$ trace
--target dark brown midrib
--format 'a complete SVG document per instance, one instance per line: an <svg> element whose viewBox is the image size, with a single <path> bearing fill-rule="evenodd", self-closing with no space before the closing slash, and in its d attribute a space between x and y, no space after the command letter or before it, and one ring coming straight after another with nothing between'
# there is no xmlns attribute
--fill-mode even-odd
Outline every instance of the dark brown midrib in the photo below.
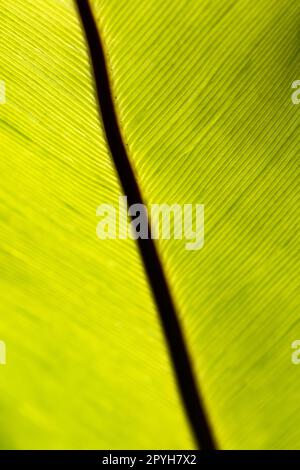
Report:
<svg viewBox="0 0 300 470"><path fill-rule="evenodd" d="M192 365L184 339L183 334L164 272L153 240L149 237L145 239L137 239L140 252L156 304L172 362L179 390L186 413L198 447L202 449L215 449L216 447L212 431L208 421L204 407L194 375ZM91 63L93 69L99 107L109 148L123 189L128 199L128 205L137 204L143 204L143 199L127 154L120 130L111 91L109 77L106 65L104 50L91 8L88 0L75 0L89 48Z"/></svg>

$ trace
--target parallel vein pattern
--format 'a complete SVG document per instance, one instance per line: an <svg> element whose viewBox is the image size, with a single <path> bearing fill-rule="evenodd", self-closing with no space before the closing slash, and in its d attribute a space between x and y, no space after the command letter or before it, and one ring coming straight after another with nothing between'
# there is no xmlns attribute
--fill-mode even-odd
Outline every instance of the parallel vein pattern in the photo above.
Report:
<svg viewBox="0 0 300 470"><path fill-rule="evenodd" d="M202 394L221 448L299 448L300 403L298 397L299 370L290 363L291 342L299 336L300 324L299 190L300 108L291 102L291 83L300 77L300 56L299 39L300 3L289 0L91 0L107 52L111 83L122 129L144 198L149 203L202 203L205 207L205 245L199 253L187 252L182 241L159 241L158 247L201 387Z"/></svg>
<svg viewBox="0 0 300 470"><path fill-rule="evenodd" d="M7 344L7 365L0 367L0 449L49 449L192 448L194 444L178 395L156 310L136 245L133 240L98 241L96 234L96 209L102 202L117 205L121 189L101 128L85 39L73 0L0 0L0 77L6 81L7 103L0 107L0 337Z"/></svg>
<svg viewBox="0 0 300 470"><path fill-rule="evenodd" d="M204 449L211 449L215 447L213 435L208 423L206 415L201 402L193 374L192 368L179 323L167 283L154 243L151 238L145 239L138 238L138 242L141 254L157 306L169 349L183 402L195 436L199 446ZM128 158L120 132L113 104L103 49L98 31L89 4L88 0L77 0L78 9L82 20L90 50L100 108L107 139L124 191L128 198L128 205L144 203Z"/></svg>

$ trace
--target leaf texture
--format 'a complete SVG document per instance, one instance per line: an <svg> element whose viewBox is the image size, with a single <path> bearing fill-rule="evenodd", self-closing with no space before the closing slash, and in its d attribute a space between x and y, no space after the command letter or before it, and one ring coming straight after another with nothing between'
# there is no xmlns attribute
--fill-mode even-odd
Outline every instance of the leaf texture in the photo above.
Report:
<svg viewBox="0 0 300 470"><path fill-rule="evenodd" d="M291 83L299 76L299 53L298 38L300 6L289 0L141 0L89 0L104 44L115 107L136 179L147 203L205 204L205 245L200 251L186 251L185 240L160 240L156 241L210 422L220 448L299 448L298 369L290 363L290 343L298 337L299 315L299 109L291 104ZM2 448L192 448L194 444L173 374L173 369L145 270L134 240L99 241L96 237L96 207L103 202L117 205L122 190L105 138L98 107L88 49L74 0L0 0L1 47L0 78L6 81L7 103L0 107L1 160L0 217L1 314L0 337L7 343L7 365L0 368Z"/></svg>
<svg viewBox="0 0 300 470"><path fill-rule="evenodd" d="M183 241L159 241L160 251L189 345L212 424L221 448L299 448L299 429L300 410L298 396L299 371L291 362L291 343L299 333L299 142L300 112L291 102L291 84L299 75L299 34L300 6L289 0L264 0L257 2L248 0L146 1L92 0L93 8L106 49L114 96L125 140L145 198L150 203L202 203L205 207L205 246L200 252L185 251Z"/></svg>
<svg viewBox="0 0 300 470"><path fill-rule="evenodd" d="M134 240L99 241L96 236L96 207L103 202L117 205L121 190L100 126L87 49L73 1L41 0L17 0L12 2L1 2L1 75L6 82L7 104L0 107L1 187L0 191L1 273L1 313L0 336L7 346L7 364L0 369L1 419L0 448L172 448L193 447L193 441L181 406L161 329Z"/></svg>

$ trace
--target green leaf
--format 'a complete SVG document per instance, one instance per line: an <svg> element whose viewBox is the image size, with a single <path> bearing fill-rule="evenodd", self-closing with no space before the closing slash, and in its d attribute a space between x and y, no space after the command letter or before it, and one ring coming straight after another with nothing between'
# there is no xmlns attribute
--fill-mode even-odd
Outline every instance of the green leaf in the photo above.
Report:
<svg viewBox="0 0 300 470"><path fill-rule="evenodd" d="M7 448L190 448L193 443L176 388L161 328L134 240L99 240L96 235L96 208L102 203L117 204L121 189L100 127L86 45L73 2L52 0L18 0L0 5L1 36L1 75L6 83L7 103L0 107L1 158L0 219L1 312L0 339L6 342L8 364L0 366L1 426L0 447Z"/></svg>
<svg viewBox="0 0 300 470"><path fill-rule="evenodd" d="M185 251L183 242L159 240L160 251L192 355L208 413L220 447L225 448L299 448L299 432L300 408L298 396L299 371L291 361L291 342L299 337L299 214L299 148L300 111L291 101L291 83L299 77L299 33L300 5L290 1L263 0L259 2L248 0L183 1L159 0L92 0L94 10L105 45L113 89L124 137L145 198L150 203L199 203L205 205L205 245L201 251Z"/></svg>
<svg viewBox="0 0 300 470"><path fill-rule="evenodd" d="M289 0L146 0L90 0L106 53L114 102L128 155L144 199L148 203L205 204L205 245L200 251L186 251L185 240L157 240L158 250L179 318L212 431L220 448L298 448L300 409L298 397L299 370L291 361L291 342L299 338L299 166L298 162L300 111L291 101L291 83L299 77L298 26L300 18L300 6ZM192 448L195 444L174 374L174 368L146 273L135 240L99 240L96 236L96 209L102 202L117 206L122 187L103 132L86 38L73 0L16 0L0 3L0 78L6 83L6 104L0 105L0 237L1 307L0 337L7 345L7 365L0 366L1 448Z"/></svg>

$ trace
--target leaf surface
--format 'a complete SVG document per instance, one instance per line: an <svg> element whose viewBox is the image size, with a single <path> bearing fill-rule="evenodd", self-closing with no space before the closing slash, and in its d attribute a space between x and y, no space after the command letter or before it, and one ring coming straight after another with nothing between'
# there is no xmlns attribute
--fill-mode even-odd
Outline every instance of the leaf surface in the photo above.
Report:
<svg viewBox="0 0 300 470"><path fill-rule="evenodd" d="M93 0L92 4L105 45L115 100L125 141L145 199L149 203L205 204L205 245L201 251L185 251L185 241L159 240L158 244L172 292L175 299L211 422L221 448L299 448L299 429L300 409L298 397L299 372L291 360L291 344L299 335L299 142L300 112L291 102L291 84L299 75L299 34L300 6L289 0L264 0L257 2L246 0L185 1L159 0Z"/></svg>
<svg viewBox="0 0 300 470"><path fill-rule="evenodd" d="M300 6L289 0L172 0L90 0L105 50L116 112L132 168L146 204L205 204L205 245L200 251L186 251L185 240L157 240L157 246L211 426L220 448L298 448L299 444L298 370L291 362L291 343L297 338L299 329L299 109L291 103L291 83L299 77L298 37ZM103 202L117 206L122 189L103 131L88 47L73 0L16 0L8 2L0 1L0 78L6 82L7 103L0 106L0 139L1 157L0 220L1 313L0 336L7 344L7 365L0 370L2 448L192 448L194 443L174 375L157 308L137 246L133 240L98 240L96 236L96 207Z"/></svg>
<svg viewBox="0 0 300 470"><path fill-rule="evenodd" d="M1 186L0 190L1 274L1 310L0 339L5 341L7 350L7 364L0 369L1 421L0 448L189 448L193 442L175 385L171 366L156 311L134 240L99 240L96 236L96 209L102 202L117 206L121 188L105 142L99 119L87 49L74 4L71 0L16 0L0 4L1 44L1 78L5 79L7 103L0 107Z"/></svg>

